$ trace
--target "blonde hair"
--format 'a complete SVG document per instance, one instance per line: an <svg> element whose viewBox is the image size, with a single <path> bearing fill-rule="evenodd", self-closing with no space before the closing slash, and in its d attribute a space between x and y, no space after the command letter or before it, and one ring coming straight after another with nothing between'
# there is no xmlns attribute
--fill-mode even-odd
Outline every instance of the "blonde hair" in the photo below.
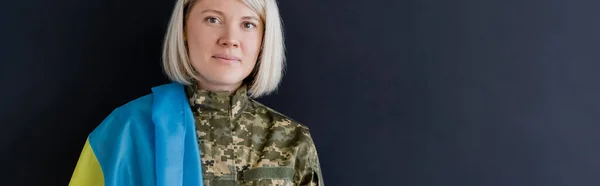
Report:
<svg viewBox="0 0 600 186"><path fill-rule="evenodd" d="M255 98L269 94L276 90L281 81L284 72L285 60L285 53L282 23L277 4L274 0L240 0L258 14L264 22L264 32L262 44L258 60L251 74L244 81L249 80L248 91L250 96ZM189 85L194 82L193 80L198 79L198 75L191 65L188 55L188 50L184 41L184 33L185 21L192 8L199 0L177 0L169 22L163 45L162 64L164 72L171 80L182 84Z"/></svg>

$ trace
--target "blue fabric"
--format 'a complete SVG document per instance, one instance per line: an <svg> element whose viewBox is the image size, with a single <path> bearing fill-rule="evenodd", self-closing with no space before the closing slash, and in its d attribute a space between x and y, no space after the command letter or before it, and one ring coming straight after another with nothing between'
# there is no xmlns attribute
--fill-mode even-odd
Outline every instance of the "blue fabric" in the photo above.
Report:
<svg viewBox="0 0 600 186"><path fill-rule="evenodd" d="M203 186L200 156L193 117L183 85L176 83L172 83L152 88L153 93L134 100L114 110L89 136L90 144L96 155L103 172L106 186L192 186Z"/></svg>

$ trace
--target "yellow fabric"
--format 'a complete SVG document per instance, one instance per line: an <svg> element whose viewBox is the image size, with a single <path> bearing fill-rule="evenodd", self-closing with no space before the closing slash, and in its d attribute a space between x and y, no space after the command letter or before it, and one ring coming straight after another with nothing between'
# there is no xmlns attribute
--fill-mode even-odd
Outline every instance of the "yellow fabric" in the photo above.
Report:
<svg viewBox="0 0 600 186"><path fill-rule="evenodd" d="M104 179L102 170L95 154L94 153L92 148L87 139L78 161L69 184L69 186L104 186Z"/></svg>

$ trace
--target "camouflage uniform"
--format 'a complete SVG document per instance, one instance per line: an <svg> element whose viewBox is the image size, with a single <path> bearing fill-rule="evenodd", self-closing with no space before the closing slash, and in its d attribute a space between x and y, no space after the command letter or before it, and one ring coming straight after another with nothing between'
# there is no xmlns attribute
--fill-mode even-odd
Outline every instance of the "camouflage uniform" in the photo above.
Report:
<svg viewBox="0 0 600 186"><path fill-rule="evenodd" d="M224 92L212 92L189 85L186 90L193 111L201 156L204 185L209 186L240 185L248 186L277 185L316 185L320 186L324 185L317 152L308 128L273 110L261 104L247 96L247 87L243 86L232 94Z"/></svg>

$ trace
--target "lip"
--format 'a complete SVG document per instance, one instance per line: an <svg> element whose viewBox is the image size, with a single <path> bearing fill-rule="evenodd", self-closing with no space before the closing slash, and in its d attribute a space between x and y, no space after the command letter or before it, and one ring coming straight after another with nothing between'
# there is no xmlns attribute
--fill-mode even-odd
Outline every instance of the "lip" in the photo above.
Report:
<svg viewBox="0 0 600 186"><path fill-rule="evenodd" d="M232 55L224 54L218 54L211 56L216 59L232 62L237 62L241 61L240 58L237 57Z"/></svg>

